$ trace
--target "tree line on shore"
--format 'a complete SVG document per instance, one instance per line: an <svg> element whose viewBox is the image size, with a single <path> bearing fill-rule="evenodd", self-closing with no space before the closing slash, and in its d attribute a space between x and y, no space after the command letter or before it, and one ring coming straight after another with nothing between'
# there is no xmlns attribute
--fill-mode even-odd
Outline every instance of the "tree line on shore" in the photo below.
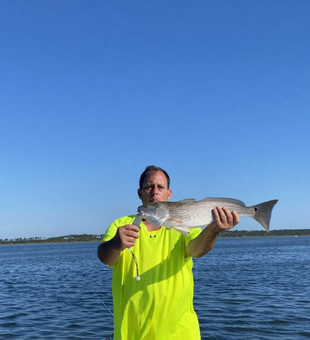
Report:
<svg viewBox="0 0 310 340"><path fill-rule="evenodd" d="M11 239L0 239L0 245L7 244L32 244L53 243L60 243L81 242L100 242L102 239L104 235L83 234L79 235L75 234L71 234L71 235L60 236L56 237L51 237L47 238L41 237L19 238Z"/></svg>
<svg viewBox="0 0 310 340"><path fill-rule="evenodd" d="M80 235L69 235L54 237L47 238L39 237L23 238L7 239L0 239L0 245L28 244L68 243L73 242L100 242L104 235L82 234ZM264 237L287 236L310 236L310 229L282 229L278 230L273 230L269 232L262 230L256 231L234 230L221 232L219 236L223 238L234 237Z"/></svg>
<svg viewBox="0 0 310 340"><path fill-rule="evenodd" d="M286 236L310 236L310 229L280 229L278 230L272 230L268 232L264 230L244 231L246 230L233 230L221 232L220 237L265 237Z"/></svg>

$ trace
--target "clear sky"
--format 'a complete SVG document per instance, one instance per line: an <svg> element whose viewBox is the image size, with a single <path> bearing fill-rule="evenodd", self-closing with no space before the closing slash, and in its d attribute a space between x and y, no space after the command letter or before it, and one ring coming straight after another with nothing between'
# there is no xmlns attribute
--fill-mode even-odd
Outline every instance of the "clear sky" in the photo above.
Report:
<svg viewBox="0 0 310 340"><path fill-rule="evenodd" d="M310 0L209 0L186 1L181 0L131 1L91 0L15 1L5 0L0 3L0 238L45 237L87 233L102 234L114 219L135 212L140 203L136 193L140 174L147 165L155 164L166 169L171 176L172 200L212 196L237 198L250 205L277 198L280 202L275 206L270 229L309 228L310 130ZM260 224L244 217L237 228L246 230L261 229Z"/></svg>

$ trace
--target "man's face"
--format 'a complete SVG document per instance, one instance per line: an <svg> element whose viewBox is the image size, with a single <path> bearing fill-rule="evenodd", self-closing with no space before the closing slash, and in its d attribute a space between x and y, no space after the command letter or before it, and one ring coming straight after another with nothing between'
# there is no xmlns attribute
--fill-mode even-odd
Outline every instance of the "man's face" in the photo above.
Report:
<svg viewBox="0 0 310 340"><path fill-rule="evenodd" d="M142 189L138 189L138 193L139 197L142 201L143 205L151 202L162 201L167 201L170 199L172 191L168 188L167 179L162 171L153 171L147 175L143 184Z"/></svg>

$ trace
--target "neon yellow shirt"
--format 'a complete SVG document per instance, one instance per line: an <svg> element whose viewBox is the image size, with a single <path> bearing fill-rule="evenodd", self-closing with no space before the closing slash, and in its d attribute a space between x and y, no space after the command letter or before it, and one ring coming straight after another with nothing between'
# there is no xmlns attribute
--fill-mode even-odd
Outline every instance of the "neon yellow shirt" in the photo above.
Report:
<svg viewBox="0 0 310 340"><path fill-rule="evenodd" d="M119 260L113 266L113 278L112 283L114 318L114 340L200 340L200 333L198 319L193 307L193 279L192 270L193 262L187 251L187 243L201 232L200 228L192 229L188 238L173 229L169 230L163 227L156 231L148 232L142 221L138 238L132 250L137 259L140 277L140 281L136 281L136 267L132 256L128 248L121 252ZM120 218L113 222L106 232L103 241L108 241L115 236L117 227L132 223L135 215Z"/></svg>

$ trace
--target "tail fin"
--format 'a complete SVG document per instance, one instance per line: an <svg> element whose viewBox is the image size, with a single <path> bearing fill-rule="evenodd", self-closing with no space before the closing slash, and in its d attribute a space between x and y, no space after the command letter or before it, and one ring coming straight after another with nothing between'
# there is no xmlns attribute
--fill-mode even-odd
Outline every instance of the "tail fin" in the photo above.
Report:
<svg viewBox="0 0 310 340"><path fill-rule="evenodd" d="M278 201L279 200L271 200L251 207L255 209L254 219L260 223L266 230L267 231L269 231L269 225L271 217L271 213L273 208Z"/></svg>

